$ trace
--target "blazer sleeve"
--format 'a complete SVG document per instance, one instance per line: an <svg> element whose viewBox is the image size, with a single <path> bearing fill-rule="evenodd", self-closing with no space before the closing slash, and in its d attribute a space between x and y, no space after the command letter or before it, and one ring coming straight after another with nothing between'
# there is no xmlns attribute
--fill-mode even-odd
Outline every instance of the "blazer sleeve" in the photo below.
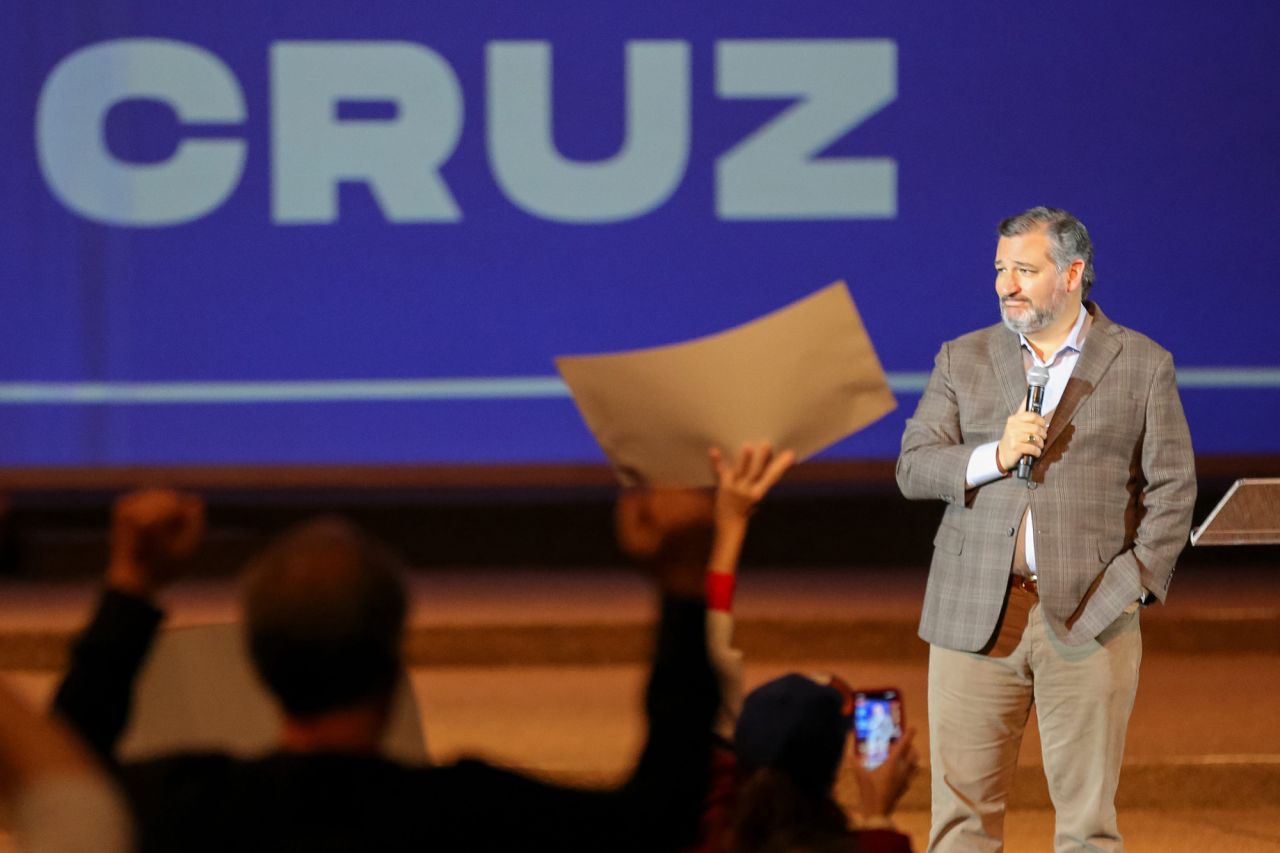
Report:
<svg viewBox="0 0 1280 853"><path fill-rule="evenodd" d="M1165 353L1155 372L1146 403L1146 428L1141 451L1142 472L1146 483L1142 500L1142 515L1137 528L1133 551L1138 561L1143 585L1163 603L1173 574L1175 562L1188 539L1197 487L1193 452L1189 430L1178 393L1172 356Z"/></svg>
<svg viewBox="0 0 1280 853"><path fill-rule="evenodd" d="M950 345L944 343L936 357L929 380L914 414L906 423L896 470L897 482L902 493L907 499L940 499L950 504L964 506L966 499L966 472L973 447L965 445L960 422L960 411L951 369Z"/></svg>
<svg viewBox="0 0 1280 853"><path fill-rule="evenodd" d="M620 788L595 790L558 785L520 773L475 762L460 762L450 789L452 826L484 826L484 849L547 849L562 853L612 851L620 853L681 850L696 840L711 772L712 721L718 702L716 683L706 652L705 605L699 600L668 598L663 603L653 668L645 700L649 731L645 747L629 779Z"/></svg>

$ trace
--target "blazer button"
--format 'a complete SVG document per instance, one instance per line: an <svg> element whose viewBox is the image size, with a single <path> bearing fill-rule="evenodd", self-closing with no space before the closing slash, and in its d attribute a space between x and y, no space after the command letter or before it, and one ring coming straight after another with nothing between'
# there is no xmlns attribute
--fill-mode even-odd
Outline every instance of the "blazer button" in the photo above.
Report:
<svg viewBox="0 0 1280 853"><path fill-rule="evenodd" d="M1016 533L1016 527L1011 527L1009 528L1008 529L1008 535L1013 537Z"/></svg>

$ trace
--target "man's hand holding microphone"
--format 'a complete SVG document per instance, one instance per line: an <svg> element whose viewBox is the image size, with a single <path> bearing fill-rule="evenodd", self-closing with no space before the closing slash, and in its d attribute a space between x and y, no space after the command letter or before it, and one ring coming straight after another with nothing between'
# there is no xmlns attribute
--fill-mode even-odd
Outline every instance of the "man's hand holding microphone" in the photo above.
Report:
<svg viewBox="0 0 1280 853"><path fill-rule="evenodd" d="M1035 364L1027 374L1028 384L1027 400L1024 409L1011 414L1006 422L1006 427L997 447L997 463L1003 474L1015 470L1019 479L1028 480L1033 460L1042 455L1048 424L1042 414L1044 395L1049 376L1047 368Z"/></svg>

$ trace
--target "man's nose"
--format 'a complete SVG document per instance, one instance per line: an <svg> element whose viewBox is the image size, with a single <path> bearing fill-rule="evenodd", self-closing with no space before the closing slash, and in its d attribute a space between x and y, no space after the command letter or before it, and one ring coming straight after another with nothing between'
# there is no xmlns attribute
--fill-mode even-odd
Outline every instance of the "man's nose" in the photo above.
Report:
<svg viewBox="0 0 1280 853"><path fill-rule="evenodd" d="M1017 294L1021 288L1016 273L1010 272L1000 278L999 285L999 292L1002 297L1006 297Z"/></svg>

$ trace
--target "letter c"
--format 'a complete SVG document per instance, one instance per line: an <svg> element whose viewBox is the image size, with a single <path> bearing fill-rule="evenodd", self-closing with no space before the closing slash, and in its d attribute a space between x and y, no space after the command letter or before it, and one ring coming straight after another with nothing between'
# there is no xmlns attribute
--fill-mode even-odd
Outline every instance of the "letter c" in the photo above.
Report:
<svg viewBox="0 0 1280 853"><path fill-rule="evenodd" d="M232 72L216 56L201 47L173 40L138 38L107 41L85 47L62 60L48 76L39 98L36 119L36 145L41 171L52 193L68 208L91 220L111 225L156 227L181 224L203 216L220 206L238 185L246 160L246 142L236 139L190 139L181 141L172 157L162 163L130 163L114 157L106 143L103 124L108 111L119 102L144 98L167 102L182 123L243 123L246 113L242 90Z"/></svg>

